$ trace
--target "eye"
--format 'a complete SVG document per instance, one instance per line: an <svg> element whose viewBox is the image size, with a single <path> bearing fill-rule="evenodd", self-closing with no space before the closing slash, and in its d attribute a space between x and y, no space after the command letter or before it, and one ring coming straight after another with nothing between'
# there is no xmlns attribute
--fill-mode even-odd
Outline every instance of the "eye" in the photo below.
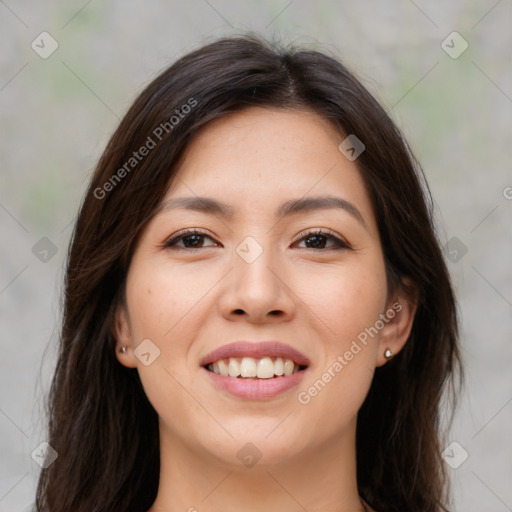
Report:
<svg viewBox="0 0 512 512"><path fill-rule="evenodd" d="M352 249L350 245L330 230L317 229L315 230L302 231L298 236L300 242L305 241L305 243L311 245L308 247L303 247L301 248L324 249ZM325 247L327 241L330 241L334 244L329 247Z"/></svg>
<svg viewBox="0 0 512 512"><path fill-rule="evenodd" d="M299 233L298 238L299 243L305 242L307 247L299 247L309 249L329 249L333 250L340 249L352 249L350 245L330 230L317 229L315 230L309 230ZM179 231L163 244L163 248L199 249L209 247L216 247L220 244L215 243L208 245L204 244L205 239L214 240L211 236L199 230L193 229ZM325 246L330 240L331 246Z"/></svg>
<svg viewBox="0 0 512 512"><path fill-rule="evenodd" d="M182 230L174 235L162 245L166 248L175 248L173 247L188 249L196 249L206 247L213 247L219 245L215 243L211 245L204 245L204 240L205 238L213 240L210 236L203 232L198 230ZM184 244L179 246L178 242L182 242Z"/></svg>

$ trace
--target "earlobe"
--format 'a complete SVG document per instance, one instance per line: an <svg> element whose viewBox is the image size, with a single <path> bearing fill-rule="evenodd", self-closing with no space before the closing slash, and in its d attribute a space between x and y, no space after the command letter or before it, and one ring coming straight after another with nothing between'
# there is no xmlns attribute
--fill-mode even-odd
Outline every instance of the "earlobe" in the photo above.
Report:
<svg viewBox="0 0 512 512"><path fill-rule="evenodd" d="M379 352L377 360L377 366L381 366L385 364L389 361L401 351L405 345L411 332L417 307L417 295L416 291L410 292L412 288L410 281L403 281L407 288L401 288L389 303L385 315L388 321L382 331L379 343Z"/></svg>
<svg viewBox="0 0 512 512"><path fill-rule="evenodd" d="M115 319L113 331L113 334L116 341L115 350L118 361L123 365L130 368L134 368L137 366L131 352L131 330L128 315L123 305L118 305L115 315Z"/></svg>

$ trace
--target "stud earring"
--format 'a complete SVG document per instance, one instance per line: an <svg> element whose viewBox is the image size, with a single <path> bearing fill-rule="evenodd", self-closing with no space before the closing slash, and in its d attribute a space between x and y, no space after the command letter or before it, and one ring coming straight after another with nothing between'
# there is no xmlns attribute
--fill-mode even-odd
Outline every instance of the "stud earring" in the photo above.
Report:
<svg viewBox="0 0 512 512"><path fill-rule="evenodd" d="M387 347L384 353L384 357L388 360L392 359L394 356L394 355L390 349L388 348Z"/></svg>
<svg viewBox="0 0 512 512"><path fill-rule="evenodd" d="M124 347L121 347L121 353L125 354L127 350L126 346L122 346Z"/></svg>

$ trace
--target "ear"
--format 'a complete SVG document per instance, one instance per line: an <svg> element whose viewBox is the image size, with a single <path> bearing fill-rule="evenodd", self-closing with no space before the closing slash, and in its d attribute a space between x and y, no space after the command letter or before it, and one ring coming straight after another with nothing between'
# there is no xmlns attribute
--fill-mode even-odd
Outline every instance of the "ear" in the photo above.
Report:
<svg viewBox="0 0 512 512"><path fill-rule="evenodd" d="M409 337L414 320L417 307L417 289L409 279L403 279L400 288L392 296L388 302L386 311L381 316L384 320L385 325L381 332L379 343L379 351L376 366L383 366L388 360L384 354L387 349L391 350L392 354L395 355L399 353L405 345Z"/></svg>
<svg viewBox="0 0 512 512"><path fill-rule="evenodd" d="M116 308L113 332L114 337L116 340L115 353L118 360L121 364L129 368L133 368L137 367L136 361L133 354L131 328L128 313L125 306L120 303ZM122 352L122 347L126 347L126 352Z"/></svg>

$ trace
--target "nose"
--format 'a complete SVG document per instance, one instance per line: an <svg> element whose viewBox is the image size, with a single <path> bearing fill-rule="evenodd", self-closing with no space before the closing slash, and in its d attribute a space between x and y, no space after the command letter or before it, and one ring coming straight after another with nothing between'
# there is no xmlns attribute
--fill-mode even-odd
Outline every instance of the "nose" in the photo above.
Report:
<svg viewBox="0 0 512 512"><path fill-rule="evenodd" d="M233 267L222 283L223 288L218 302L218 306L222 315L231 321L244 321L259 324L264 323L289 321L295 316L297 299L292 290L289 275L282 266L284 262L278 262L271 249L265 248L255 261L248 262L237 253L233 253Z"/></svg>

